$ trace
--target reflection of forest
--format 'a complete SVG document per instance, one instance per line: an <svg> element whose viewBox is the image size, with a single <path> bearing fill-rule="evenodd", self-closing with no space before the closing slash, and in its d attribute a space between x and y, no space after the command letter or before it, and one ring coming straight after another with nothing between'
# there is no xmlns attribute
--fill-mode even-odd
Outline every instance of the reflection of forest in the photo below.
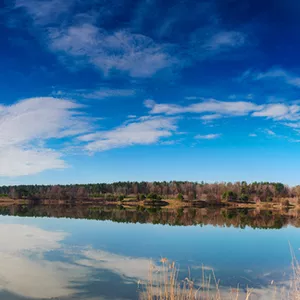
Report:
<svg viewBox="0 0 300 300"><path fill-rule="evenodd" d="M46 205L33 203L28 205L22 204L4 206L0 207L0 214L7 215L45 217L58 217L104 220L111 220L116 222L161 224L190 226L191 225L203 225L243 227L248 226L255 228L280 228L289 225L300 227L300 211L296 210L264 210L240 208L241 209L216 208L212 207L206 208L185 208L175 209L135 207L111 206L93 206L89 204L75 204L77 203L68 204L64 203L60 204L50 204Z"/></svg>

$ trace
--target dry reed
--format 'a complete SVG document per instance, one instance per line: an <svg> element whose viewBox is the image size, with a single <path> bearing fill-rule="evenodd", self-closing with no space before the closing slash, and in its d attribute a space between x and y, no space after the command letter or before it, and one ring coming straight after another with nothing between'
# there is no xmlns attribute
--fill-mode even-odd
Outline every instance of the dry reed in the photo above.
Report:
<svg viewBox="0 0 300 300"><path fill-rule="evenodd" d="M169 263L167 259L163 258L160 266L154 265L152 262L149 269L149 277L140 294L140 300L245 300L260 299L260 296L255 292L247 287L246 291L238 289L239 287L225 291L220 289L220 282L217 280L213 269L208 269L202 266L202 278L200 284L196 285L191 279L189 271L189 277L182 280L179 279L179 270L174 262ZM272 295L267 296L262 299L300 300L300 265L291 246L290 246L292 261L292 276L290 282L280 287L276 287L272 280L270 290Z"/></svg>
<svg viewBox="0 0 300 300"><path fill-rule="evenodd" d="M241 294L239 288L233 289L226 293L226 297L222 296L222 293L220 289L219 281L217 280L213 269L208 270L202 266L202 280L200 285L198 286L190 279L190 275L183 280L179 280L178 275L179 271L174 262L170 264L167 259L163 258L161 261L161 266L157 266L151 263L149 270L149 274L148 281L140 294L140 299L143 300L222 300L226 299L231 300L236 300L241 299L248 300L250 299L251 291L247 289L245 293Z"/></svg>

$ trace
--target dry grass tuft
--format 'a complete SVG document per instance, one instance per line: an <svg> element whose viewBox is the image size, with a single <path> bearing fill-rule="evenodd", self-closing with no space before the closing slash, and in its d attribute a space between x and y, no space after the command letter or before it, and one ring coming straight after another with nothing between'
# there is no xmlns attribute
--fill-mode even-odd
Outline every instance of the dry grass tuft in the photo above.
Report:
<svg viewBox="0 0 300 300"><path fill-rule="evenodd" d="M174 262L170 263L166 258L161 258L161 266L157 266L151 263L149 271L149 278L144 289L140 294L140 300L190 300L194 299L201 300L223 300L221 299L236 300L241 299L248 300L250 299L251 291L247 289L246 293L240 294L239 288L233 289L228 293L226 293L226 298L223 297L219 287L219 281L217 280L213 269L209 270L202 266L202 280L200 285L198 287L189 277L179 281L178 275L179 271Z"/></svg>
<svg viewBox="0 0 300 300"><path fill-rule="evenodd" d="M291 285L289 295L289 299L296 300L300 300L300 267L299 263L291 246L290 244L290 248L292 259L292 266L293 276L291 281Z"/></svg>
<svg viewBox="0 0 300 300"><path fill-rule="evenodd" d="M253 290L247 289L246 291L238 289L239 287L225 291L220 289L220 283L216 278L214 271L203 266L202 267L202 277L200 284L196 285L189 277L181 280L178 277L179 270L173 261L171 264L165 257L160 260L161 265L158 266L151 263L149 271L149 278L140 294L140 299L143 300L245 300L260 299L260 296ZM300 265L291 246L290 245L292 260L292 277L289 283L277 288L273 280L269 289L272 295L268 294L268 296L262 299L300 300Z"/></svg>

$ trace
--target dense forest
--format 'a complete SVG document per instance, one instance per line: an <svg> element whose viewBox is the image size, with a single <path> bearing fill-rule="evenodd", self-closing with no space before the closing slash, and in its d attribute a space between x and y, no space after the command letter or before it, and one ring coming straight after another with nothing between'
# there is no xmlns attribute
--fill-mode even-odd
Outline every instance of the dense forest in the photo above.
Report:
<svg viewBox="0 0 300 300"><path fill-rule="evenodd" d="M287 199L293 199L298 202L298 197L300 200L300 186L290 187L281 183L265 182L257 182L249 183L245 182L227 183L215 183L171 181L172 182L117 182L109 184L105 183L93 184L51 185L30 185L8 186L0 186L0 198L7 197L13 199L30 199L75 200L94 199L110 201L121 201L129 198L139 200L151 199L149 200L178 199L184 201L200 200L214 203L223 201L234 202L280 202Z"/></svg>

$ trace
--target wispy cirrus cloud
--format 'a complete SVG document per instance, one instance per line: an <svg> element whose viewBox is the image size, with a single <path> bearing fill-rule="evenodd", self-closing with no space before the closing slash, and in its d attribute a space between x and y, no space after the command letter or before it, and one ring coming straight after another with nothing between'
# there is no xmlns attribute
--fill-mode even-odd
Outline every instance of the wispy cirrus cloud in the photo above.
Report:
<svg viewBox="0 0 300 300"><path fill-rule="evenodd" d="M291 104L291 105L284 103L258 104L248 101L222 101L214 99L208 99L202 98L202 101L197 103L191 104L185 106L174 104L159 104L152 100L145 100L144 105L150 109L150 114L159 114L174 115L190 113L199 114L203 114L200 118L204 120L211 120L220 118L226 116L245 116L249 115L252 117L262 117L279 121L285 120L292 121L300 120L300 106L296 104Z"/></svg>
<svg viewBox="0 0 300 300"><path fill-rule="evenodd" d="M98 100L110 98L125 98L134 96L137 94L137 90L133 89L125 88L121 88L105 87L106 86L98 88L91 90L93 89L81 89L69 91L61 90L51 92L53 96L77 98L92 99Z"/></svg>
<svg viewBox="0 0 300 300"><path fill-rule="evenodd" d="M22 0L16 0L15 9L22 9L32 20L32 25L42 43L51 51L58 55L61 61L69 67L74 70L78 68L86 68L88 64L101 71L106 76L116 72L123 72L133 77L138 77L143 78L150 77L161 70L171 67L180 63L176 57L175 52L175 45L167 43L156 42L150 37L140 33L132 32L131 27L123 27L113 30L107 30L103 23L102 26L96 25L97 21L106 15L117 13L116 11L111 11L111 7L105 7L104 2L100 5L98 10L91 10L90 5L77 1L64 1L54 0L44 1L30 0L26 1ZM113 7L117 9L117 5ZM77 12L80 8L81 12Z"/></svg>
<svg viewBox="0 0 300 300"><path fill-rule="evenodd" d="M288 106L284 104L268 104L270 105L265 105L262 110L254 112L253 113L252 115L255 116L260 117L277 118L281 118L288 115L290 111L293 111L293 108L291 108Z"/></svg>
<svg viewBox="0 0 300 300"><path fill-rule="evenodd" d="M49 46L51 50L61 55L67 55L76 59L78 64L85 63L89 63L102 71L106 77L113 71L127 72L131 77L150 77L160 70L170 67L178 62L175 56L169 55L172 45L162 44L157 44L150 38L141 34L135 34L125 29L116 31L111 33L92 24L85 23L63 28L55 28L51 30L48 37L49 41Z"/></svg>
<svg viewBox="0 0 300 300"><path fill-rule="evenodd" d="M276 134L273 130L267 129L265 131L266 134L272 136L276 136Z"/></svg>
<svg viewBox="0 0 300 300"><path fill-rule="evenodd" d="M0 105L0 176L14 177L35 174L46 170L67 168L64 158L67 150L75 147L81 154L85 154L137 145L148 145L157 143L173 136L177 129L177 117L163 117L149 116L141 117L131 116L120 126L104 131L100 131L95 128L95 120L84 113L85 107L73 101L48 97L26 99L9 106ZM68 141L67 145L63 143L66 139Z"/></svg>
<svg viewBox="0 0 300 300"><path fill-rule="evenodd" d="M59 169L67 167L64 158L64 147L60 140L67 138L70 145L77 145L80 151L90 153L139 145L149 145L159 143L172 143L171 139L178 133L178 115L187 114L200 114L200 119L204 121L210 121L225 117L246 117L270 119L297 131L300 127L300 107L296 104L289 105L284 103L258 104L248 101L223 101L212 99L204 99L200 102L186 105L168 104L158 104L152 100L146 100L145 105L150 111L150 115L143 117L130 116L122 125L106 130L99 130L95 128L94 121L84 113L84 107L76 102L64 99L59 99L51 97L43 97L26 99L9 106L4 105L0 106L0 176L16 176L33 174L52 169ZM222 133L214 133L205 135L197 135L195 139L214 139L220 137ZM49 140L57 142L54 147L47 146ZM264 132L270 135L275 135L270 130Z"/></svg>
<svg viewBox="0 0 300 300"><path fill-rule="evenodd" d="M204 42L203 48L214 51L221 51L228 50L232 48L236 48L240 47L244 45L246 40L246 36L242 32L232 31L220 31L211 36L205 44Z"/></svg>
<svg viewBox="0 0 300 300"><path fill-rule="evenodd" d="M246 38L245 34L242 33L237 31L222 31L217 33L210 38L205 45L208 49L216 50L220 50L224 47L229 48L233 47L234 48L240 47L240 46L244 45Z"/></svg>
<svg viewBox="0 0 300 300"><path fill-rule="evenodd" d="M50 51L56 54L62 63L73 70L91 66L103 73L105 77L118 73L137 78L148 78L167 69L170 75L186 66L190 66L195 61L212 58L224 53L230 54L232 50L236 50L247 44L247 35L243 32L238 30L228 30L218 21L217 12L213 6L205 4L199 7L200 15L205 17L207 24L204 28L197 28L186 34L188 38L187 45L183 46L181 39L162 39L166 32L182 23L187 18L182 13L182 9L174 9L174 15L170 16L170 21L151 18L157 28L154 32L144 31L140 16L133 15L133 20L128 21L125 26L118 26L113 29L105 24L105 20L108 15L112 18L120 13L117 5L107 7L106 3L99 4L99 9L93 10L91 5L86 5L81 1L67 1L63 2L58 0L41 1L35 0L17 0L15 8L24 12L32 19L32 28L31 32L35 32L43 45ZM142 14L149 5L145 3L137 11ZM213 18L207 17L207 7L214 16Z"/></svg>
<svg viewBox="0 0 300 300"><path fill-rule="evenodd" d="M293 86L299 88L300 86L300 77L293 73L283 69L279 67L274 67L264 72L258 72L254 70L249 69L244 72L239 79L239 80L243 81L244 80L258 80L256 81L263 80L278 80L291 86Z"/></svg>
<svg viewBox="0 0 300 300"><path fill-rule="evenodd" d="M167 103L168 104L159 104L152 100L145 100L144 105L150 109L150 114L155 115L172 115L195 114L201 114L196 118L206 122L211 121L226 117L227 118L243 117L260 118L273 121L279 123L279 125L289 127L298 133L300 132L300 107L298 104L276 103L257 104L249 101L223 101L212 99L208 99L202 98L201 102L185 105L187 106ZM280 137L286 139L286 137L278 134L269 129L265 129L264 131L267 135ZM215 136L207 135L207 139L216 137ZM256 134L252 134L248 135L253 138ZM205 135L198 137L201 138L205 138ZM193 100L200 99L201 98L196 98Z"/></svg>
<svg viewBox="0 0 300 300"><path fill-rule="evenodd" d="M221 135L222 134L207 134L205 135L197 135L196 134L195 139L203 139L210 140L219 138Z"/></svg>
<svg viewBox="0 0 300 300"><path fill-rule="evenodd" d="M150 115L142 117L128 116L126 121L122 125L105 130L96 129L92 119L84 113L85 107L73 101L48 97L26 99L11 105L0 105L0 176L16 176L34 174L47 170L67 168L64 158L64 145L59 140L67 138L70 145L75 145L84 154L138 145L165 144L171 144L174 136L178 134L178 115L188 114L200 114L200 119L204 121L210 121L225 117L246 117L270 119L299 132L300 108L297 104L290 105L282 103L271 103L259 105L253 102L235 101L230 102L203 98L201 102L186 105L168 104L158 104L152 100L146 100L145 105L150 111ZM196 134L195 139L215 139L220 137L222 133ZM281 137L268 129L264 133L272 136ZM47 146L49 140L57 142L54 147Z"/></svg>
<svg viewBox="0 0 300 300"><path fill-rule="evenodd" d="M126 147L136 145L147 145L156 143L161 139L171 137L175 132L177 128L176 123L176 118L158 117L143 117L138 119L128 122L116 128L106 131L100 131L85 135L80 136L78 139L83 142L86 142L84 148L91 152L104 151L116 148Z"/></svg>
<svg viewBox="0 0 300 300"><path fill-rule="evenodd" d="M294 123L290 122L286 122L282 124L284 125L291 128L296 129L300 129L300 123L298 122Z"/></svg>
<svg viewBox="0 0 300 300"><path fill-rule="evenodd" d="M223 101L212 99L201 98L202 101L192 104L185 105L171 104L170 103L164 104L159 104L152 100L145 100L144 104L150 110L150 114L155 115L173 115L196 114L201 114L197 118L205 122L210 122L224 117L229 118L240 117L261 118L279 123L280 125L292 128L294 131L299 132L300 127L299 123L300 119L300 107L298 104L276 103L257 104L249 101ZM269 135L280 136L269 130L264 131ZM252 134L248 136L255 136ZM195 98L195 100L200 98Z"/></svg>
<svg viewBox="0 0 300 300"><path fill-rule="evenodd" d="M201 120L206 121L210 121L215 120L223 117L221 116L223 115L214 113L212 114L204 115L200 117Z"/></svg>
<svg viewBox="0 0 300 300"><path fill-rule="evenodd" d="M35 23L41 25L53 24L53 22L58 22L63 15L68 14L70 9L76 2L72 0L68 1L54 0L47 1L25 0L15 0L15 9L25 9L32 18Z"/></svg>
<svg viewBox="0 0 300 300"><path fill-rule="evenodd" d="M135 115L128 115L127 118L130 119L134 119L138 117Z"/></svg>
<svg viewBox="0 0 300 300"><path fill-rule="evenodd" d="M218 117L221 115L234 115L239 116L246 115L251 112L258 110L263 107L252 102L238 101L233 102L225 101L221 101L214 99L206 99L202 97L203 101L185 106L174 104L158 104L152 100L145 100L144 105L150 109L150 114L163 114L172 115L186 113L212 113Z"/></svg>
<svg viewBox="0 0 300 300"><path fill-rule="evenodd" d="M0 176L17 176L33 174L50 169L58 169L65 168L66 164L62 158L62 154L58 151L48 148L44 145L48 139L58 139L76 136L84 133L91 128L90 124L83 114L79 111L80 105L72 101L61 99L57 99L50 97L42 97L38 98L31 98L20 101L13 105L5 106L1 106L0 117Z"/></svg>
<svg viewBox="0 0 300 300"><path fill-rule="evenodd" d="M263 117L270 118L276 120L289 120L291 121L300 119L300 106L298 105L291 105L280 103L276 103L272 104L265 104L261 110L252 113L252 116L257 117Z"/></svg>
<svg viewBox="0 0 300 300"><path fill-rule="evenodd" d="M13 177L29 175L36 174L46 170L57 169L63 169L67 167L67 165L63 159L61 153L54 151L50 149L31 147L29 149L13 146L9 146L11 147L0 148L0 176L7 177Z"/></svg>
<svg viewBox="0 0 300 300"><path fill-rule="evenodd" d="M275 68L263 73L259 73L253 77L257 80L267 79L271 79L274 78L279 79L290 85L297 87L300 87L300 77L299 77L296 75L284 70L280 68Z"/></svg>
<svg viewBox="0 0 300 300"><path fill-rule="evenodd" d="M240 56L232 55L242 48L247 45L247 35L241 31L227 31L223 29L218 25L212 25L211 27L205 28L201 28L193 32L190 37L189 46L189 51L192 57L197 60L203 60L215 58L215 59L222 58L225 53L227 58L231 57L236 59Z"/></svg>
<svg viewBox="0 0 300 300"><path fill-rule="evenodd" d="M104 88L100 89L89 92L83 94L83 97L91 99L102 99L106 98L123 97L128 97L133 96L136 94L136 90L132 89L119 89L107 88Z"/></svg>

